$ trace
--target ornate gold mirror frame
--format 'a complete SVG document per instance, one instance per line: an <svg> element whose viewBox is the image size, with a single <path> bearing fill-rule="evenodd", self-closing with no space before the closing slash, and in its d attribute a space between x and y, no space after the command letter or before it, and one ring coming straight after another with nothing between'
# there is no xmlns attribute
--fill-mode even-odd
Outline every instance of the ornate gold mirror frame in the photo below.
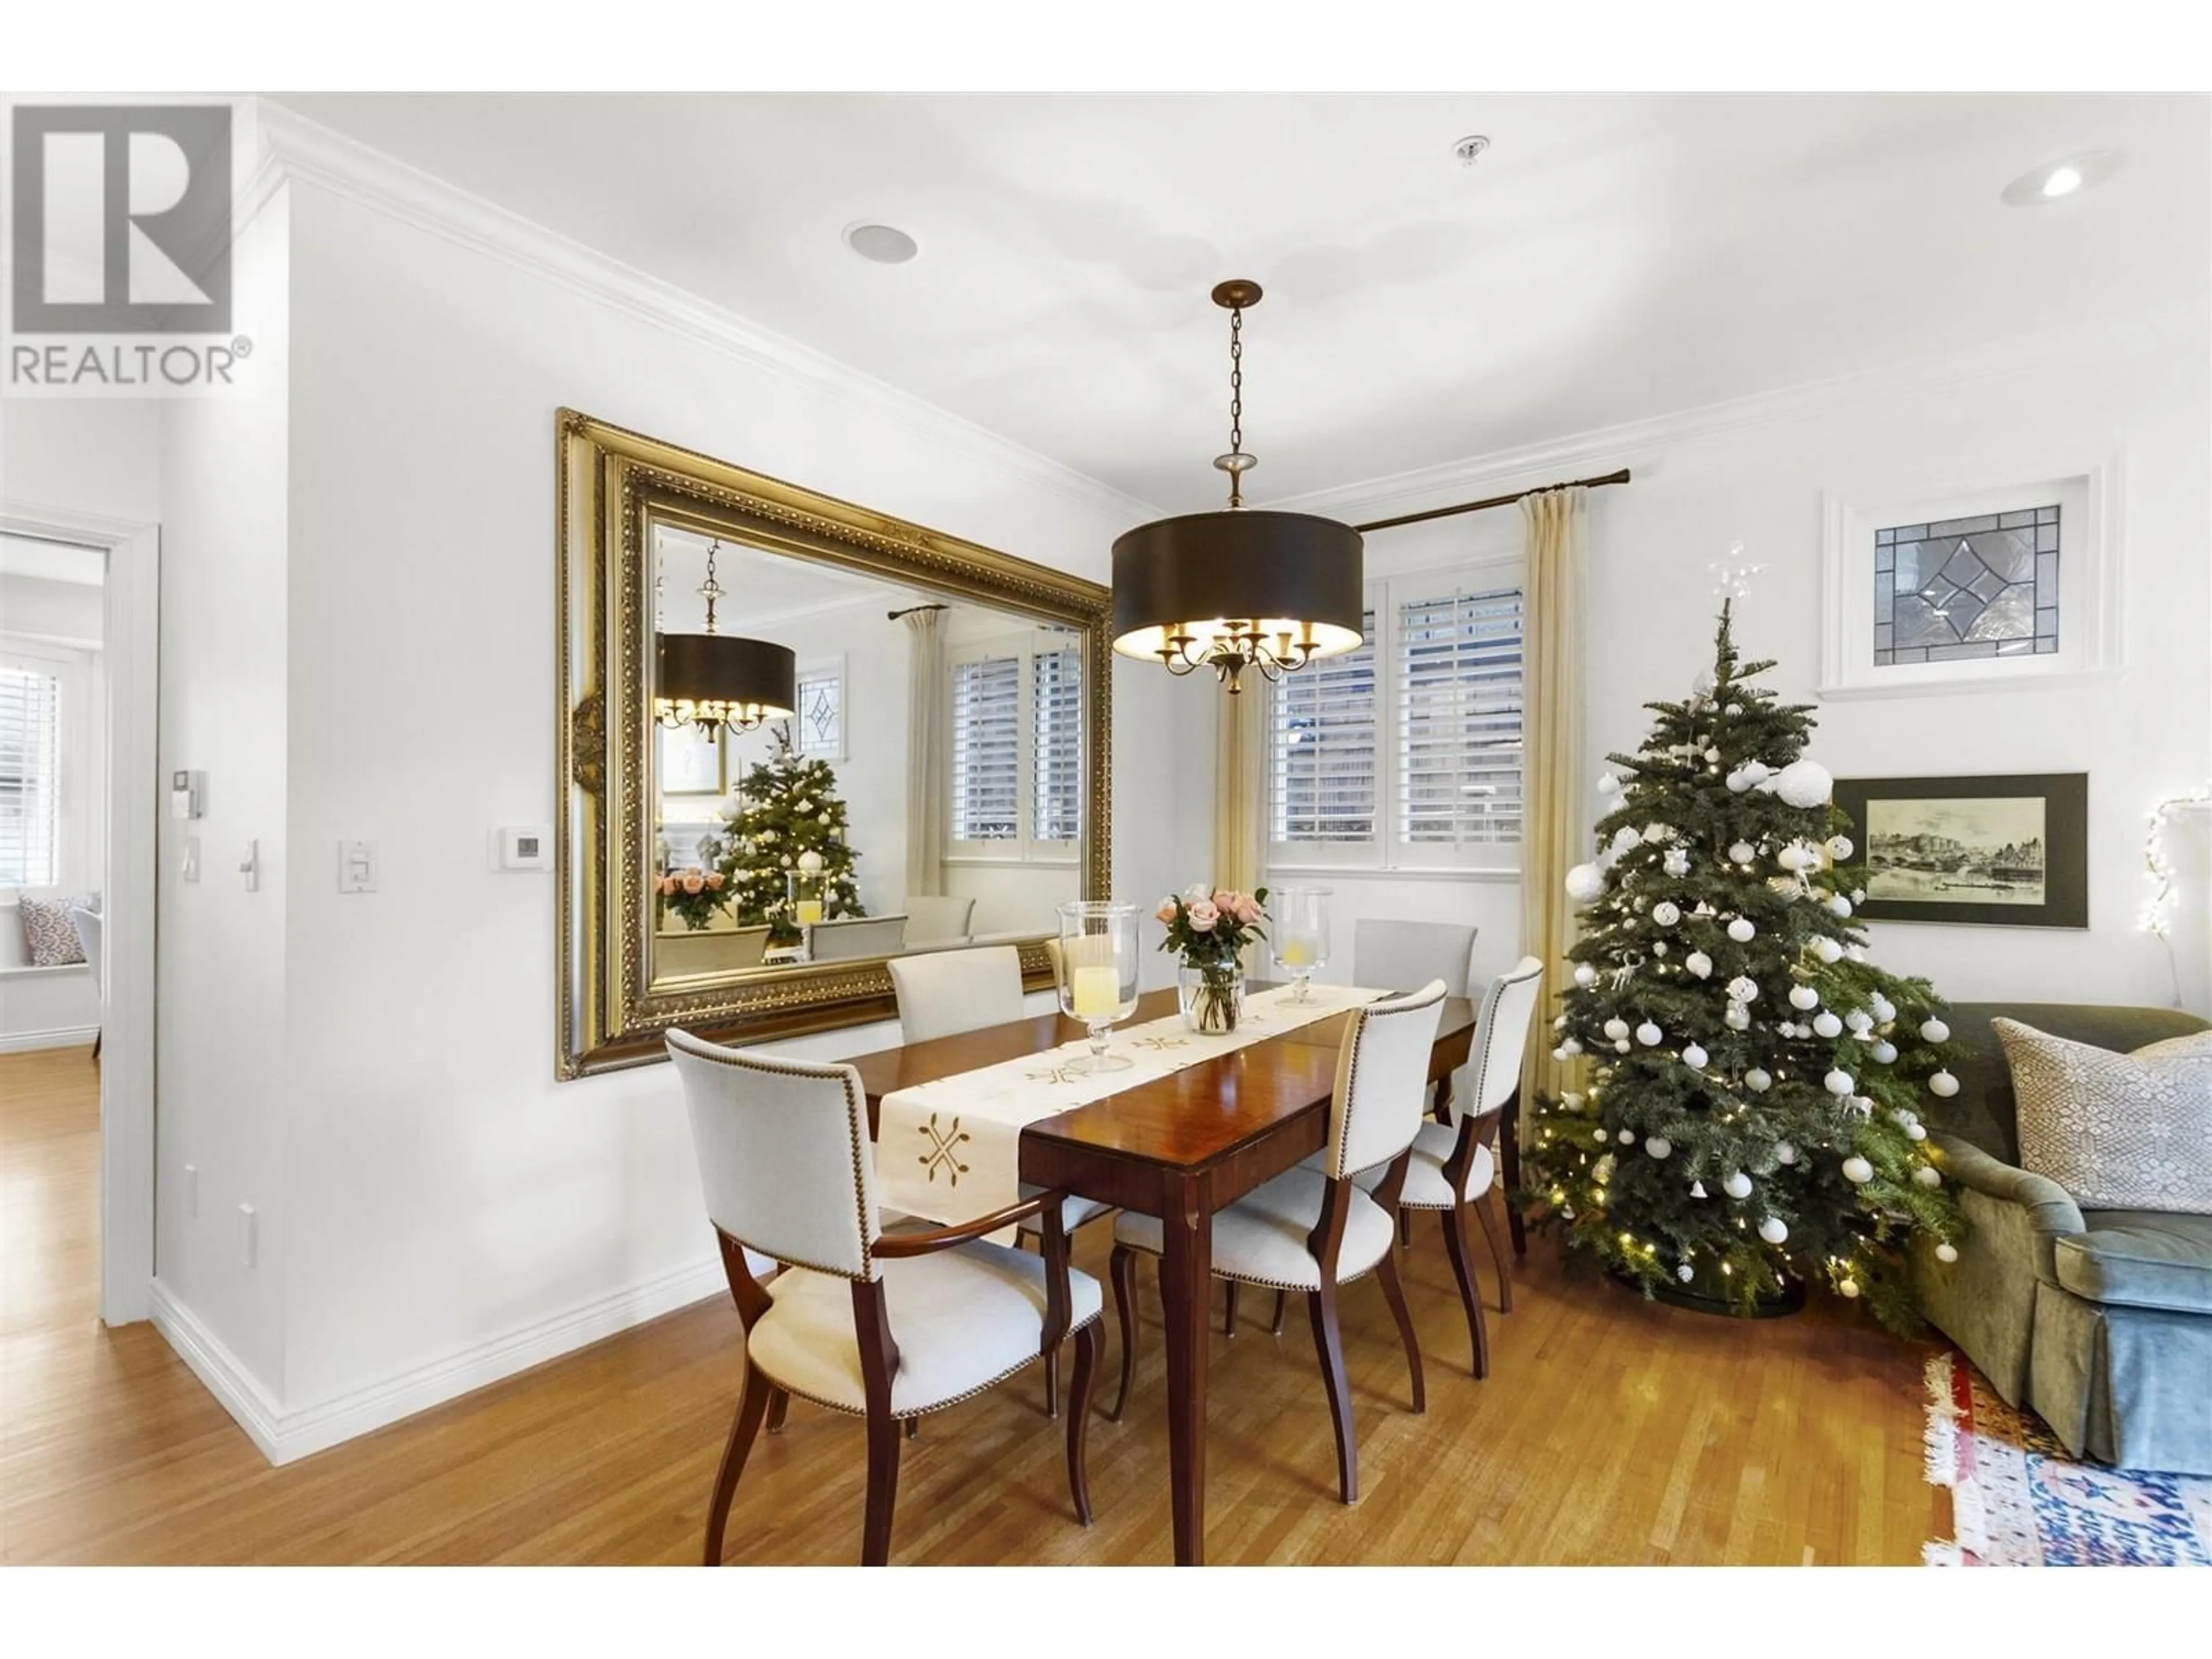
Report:
<svg viewBox="0 0 2212 1659"><path fill-rule="evenodd" d="M561 626L559 758L565 800L556 835L562 963L559 985L559 1073L563 1079L663 1059L662 1033L678 1024L717 1040L738 1043L894 1018L896 1003L884 962L834 962L684 980L680 989L652 988L645 935L653 826L649 675L653 625L648 526L664 522L1040 619L1073 630L1085 640L1084 799L1079 864L1081 896L1103 898L1110 891L1110 599L1106 587L563 410L556 418ZM1053 983L1042 937L1020 946L1025 983L1036 989Z"/></svg>

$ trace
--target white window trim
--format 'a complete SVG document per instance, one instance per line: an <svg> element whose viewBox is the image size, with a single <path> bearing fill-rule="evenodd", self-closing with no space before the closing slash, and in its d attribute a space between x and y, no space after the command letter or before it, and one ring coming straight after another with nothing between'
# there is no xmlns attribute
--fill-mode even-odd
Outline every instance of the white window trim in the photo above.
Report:
<svg viewBox="0 0 2212 1659"><path fill-rule="evenodd" d="M1823 628L1820 697L1828 701L2066 684L2110 676L2124 667L2120 602L2122 456L2117 453L2090 465L2033 470L2034 482L2007 481L1903 495L1823 493ZM2061 505L2059 649L2054 653L1944 663L1874 665L1874 533L1883 527L2014 510L2055 501Z"/></svg>
<svg viewBox="0 0 2212 1659"><path fill-rule="evenodd" d="M853 710L846 655L842 653L811 659L797 665L796 682L802 686L808 679L835 678L838 688L838 742L835 751L807 749L804 744L803 710L794 711L793 722L800 738L793 745L804 758L842 763L851 759L851 727Z"/></svg>
<svg viewBox="0 0 2212 1659"><path fill-rule="evenodd" d="M1377 838L1369 842L1267 842L1267 866L1270 875L1338 875L1421 879L1450 877L1504 882L1516 880L1519 873L1520 842L1498 842L1485 848L1434 848L1401 842L1397 736L1399 602L1455 587L1474 592L1509 588L1526 592L1526 559L1516 554L1449 565L1395 572L1367 583L1363 604L1376 615ZM1262 790L1272 795L1273 689L1270 687L1268 780ZM1263 799L1262 808L1272 816L1272 799Z"/></svg>
<svg viewBox="0 0 2212 1659"><path fill-rule="evenodd" d="M1033 836L1035 805L1034 657L1081 646L1077 636L1045 629L1025 629L959 641L947 647L945 681L941 692L945 705L947 732L952 731L955 675L962 664L994 657L1017 658L1017 812L1020 833L1013 838L997 840L961 838L948 823L944 862L948 866L1074 866L1079 860L1079 842L1066 840L1039 840ZM951 744L947 742L945 791L948 811L954 807ZM1079 720L1079 742L1089 722Z"/></svg>

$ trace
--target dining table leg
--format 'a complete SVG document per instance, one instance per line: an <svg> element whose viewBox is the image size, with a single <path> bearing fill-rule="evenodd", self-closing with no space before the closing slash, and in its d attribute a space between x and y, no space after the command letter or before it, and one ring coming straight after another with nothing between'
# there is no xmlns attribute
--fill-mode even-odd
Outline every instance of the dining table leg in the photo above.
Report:
<svg viewBox="0 0 2212 1659"><path fill-rule="evenodd" d="M1174 1558L1177 1565L1203 1565L1205 1559L1206 1437L1212 1269L1211 1208L1203 1176L1171 1177L1163 1195L1163 1251L1160 1276L1164 1318Z"/></svg>

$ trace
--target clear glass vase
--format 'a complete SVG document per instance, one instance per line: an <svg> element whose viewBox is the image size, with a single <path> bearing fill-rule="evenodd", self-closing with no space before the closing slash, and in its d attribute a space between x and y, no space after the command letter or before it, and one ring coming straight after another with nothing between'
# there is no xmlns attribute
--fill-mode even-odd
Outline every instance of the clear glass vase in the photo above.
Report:
<svg viewBox="0 0 2212 1659"><path fill-rule="evenodd" d="M1236 1030L1242 1017L1245 976L1237 963L1195 964L1185 961L1179 968L1177 986L1180 1013L1187 1029L1198 1033L1224 1034Z"/></svg>

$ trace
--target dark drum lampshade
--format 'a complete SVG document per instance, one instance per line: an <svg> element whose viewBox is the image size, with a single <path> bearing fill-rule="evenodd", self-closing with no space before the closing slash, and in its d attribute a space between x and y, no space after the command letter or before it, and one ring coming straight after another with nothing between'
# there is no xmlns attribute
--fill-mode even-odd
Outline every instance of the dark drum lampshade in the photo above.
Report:
<svg viewBox="0 0 2212 1659"><path fill-rule="evenodd" d="M1124 654L1194 667L1234 658L1237 670L1255 661L1285 669L1357 648L1363 638L1363 541L1358 532L1346 525L1316 515L1237 507L1153 521L1125 533L1114 543L1112 570L1114 648Z"/></svg>
<svg viewBox="0 0 2212 1659"><path fill-rule="evenodd" d="M1174 517L1141 526L1116 538L1112 550L1113 648L1125 656L1155 659L1178 677L1209 667L1229 694L1239 694L1247 669L1271 682L1321 659L1352 651L1362 644L1364 614L1363 540L1353 527L1316 515L1248 508L1243 502L1243 476L1259 463L1243 444L1243 313L1262 297L1260 284L1243 278L1218 283L1210 297L1230 313L1230 449L1212 461L1231 479L1227 509Z"/></svg>
<svg viewBox="0 0 2212 1659"><path fill-rule="evenodd" d="M656 678L653 690L655 717L664 726L726 725L736 730L753 729L767 720L791 716L796 709L796 663L792 648L765 641L734 635L685 633L656 635Z"/></svg>

